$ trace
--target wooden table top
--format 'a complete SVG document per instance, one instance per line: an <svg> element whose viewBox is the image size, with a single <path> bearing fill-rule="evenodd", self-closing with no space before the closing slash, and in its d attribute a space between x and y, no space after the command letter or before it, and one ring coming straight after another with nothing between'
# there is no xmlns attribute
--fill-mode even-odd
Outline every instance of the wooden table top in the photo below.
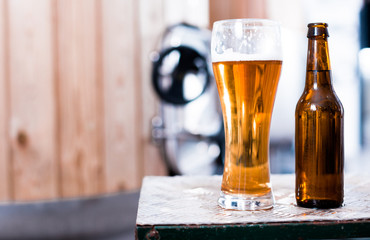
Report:
<svg viewBox="0 0 370 240"><path fill-rule="evenodd" d="M200 226L209 230L204 233L209 233L216 229L216 236L221 236L220 227L229 233L237 226L240 233L245 233L245 227L261 227L265 228L269 226L283 226L291 232L302 226L313 226L312 230L331 225L333 233L328 235L313 235L308 232L308 237L327 237L370 236L370 179L365 176L345 176L345 198L343 207L335 209L326 209L322 210L297 207L294 196L294 186L295 182L294 175L271 175L271 181L276 202L273 209L258 211L241 211L225 210L218 206L217 201L219 195L221 183L221 176L206 176L148 177L144 179L141 192L137 217L137 239L152 233L154 238L164 230L171 236L176 233L169 234L168 229L179 231L183 233L189 232L189 228L191 233ZM293 236L301 237L302 233ZM244 225L243 231L239 228ZM240 238L239 234L234 237ZM160 239L164 239L162 234ZM350 227L357 226L354 229ZM311 228L304 231L310 231Z"/></svg>

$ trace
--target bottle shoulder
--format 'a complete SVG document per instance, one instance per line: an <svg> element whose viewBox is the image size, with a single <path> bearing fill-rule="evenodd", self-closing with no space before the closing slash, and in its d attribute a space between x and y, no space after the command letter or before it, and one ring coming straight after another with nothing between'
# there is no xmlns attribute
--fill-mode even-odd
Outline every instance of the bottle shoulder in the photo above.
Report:
<svg viewBox="0 0 370 240"><path fill-rule="evenodd" d="M337 112L344 113L344 110L342 104L333 89L312 89L306 90L306 88L298 101L296 108L296 112L301 111L320 111Z"/></svg>

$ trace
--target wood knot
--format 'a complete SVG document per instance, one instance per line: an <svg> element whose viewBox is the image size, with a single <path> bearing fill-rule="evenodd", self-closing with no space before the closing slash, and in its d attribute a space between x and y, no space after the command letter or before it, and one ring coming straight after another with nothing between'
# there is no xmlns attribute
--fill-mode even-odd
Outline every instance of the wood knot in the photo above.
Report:
<svg viewBox="0 0 370 240"><path fill-rule="evenodd" d="M17 141L20 146L25 147L27 145L28 141L28 137L26 133L26 132L21 130L21 131L18 132L17 137Z"/></svg>

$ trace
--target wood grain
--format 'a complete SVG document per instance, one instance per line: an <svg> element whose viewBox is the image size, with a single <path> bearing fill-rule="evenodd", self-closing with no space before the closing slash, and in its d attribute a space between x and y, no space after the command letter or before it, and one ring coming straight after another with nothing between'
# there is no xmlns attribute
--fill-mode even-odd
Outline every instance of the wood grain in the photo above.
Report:
<svg viewBox="0 0 370 240"><path fill-rule="evenodd" d="M165 26L171 25L183 22L200 27L204 28L208 27L209 19L209 0L184 1L182 0L163 0L162 2L163 13L162 17L164 20ZM228 0L224 2L229 2Z"/></svg>
<svg viewBox="0 0 370 240"><path fill-rule="evenodd" d="M246 18L267 18L266 4L266 0L231 0L227 1L221 0L209 0L210 22L211 28L215 20L216 21L225 19Z"/></svg>
<svg viewBox="0 0 370 240"><path fill-rule="evenodd" d="M122 0L105 0L102 2L103 18L103 65L104 87L104 95L105 145L105 164L106 186L107 191L110 192L137 188L140 184L139 169L140 164L139 153L142 149L139 143L139 135L141 124L141 113L139 104L141 96L140 91L140 79L138 74L140 70L136 59L140 58L139 51L140 45L136 38L136 33L138 30L135 23L139 20L136 11L134 0L120 1Z"/></svg>
<svg viewBox="0 0 370 240"><path fill-rule="evenodd" d="M59 0L57 3L58 43L59 101L60 130L61 178L62 197L82 196L102 193L104 183L103 156L102 121L103 110L99 102L102 101L101 76L101 66L99 58L99 40L97 35L99 14L98 1L83 0L79 1L69 0Z"/></svg>
<svg viewBox="0 0 370 240"><path fill-rule="evenodd" d="M53 75L52 37L51 12L51 0L13 0L8 2L9 57L10 131L12 153L12 170L10 170L14 195L14 200L30 200L52 198L57 196L56 162L55 147L55 107L53 95L54 86Z"/></svg>
<svg viewBox="0 0 370 240"><path fill-rule="evenodd" d="M7 3L5 0L1 0L0 3L0 201L5 201L10 199L10 195L9 166L10 154L9 150L8 125L9 121L8 94L9 89L8 74L8 60L7 62L8 54L7 22L8 20L7 7Z"/></svg>

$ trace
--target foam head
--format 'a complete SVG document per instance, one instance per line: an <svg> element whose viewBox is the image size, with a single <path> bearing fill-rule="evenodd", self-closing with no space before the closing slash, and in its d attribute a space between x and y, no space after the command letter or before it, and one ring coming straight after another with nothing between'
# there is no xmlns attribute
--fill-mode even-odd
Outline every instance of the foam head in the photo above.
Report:
<svg viewBox="0 0 370 240"><path fill-rule="evenodd" d="M236 19L232 20L226 20L215 22L213 28L212 34L211 49L212 62L231 61L267 60L282 60L280 32L279 24L273 21L260 19Z"/></svg>

